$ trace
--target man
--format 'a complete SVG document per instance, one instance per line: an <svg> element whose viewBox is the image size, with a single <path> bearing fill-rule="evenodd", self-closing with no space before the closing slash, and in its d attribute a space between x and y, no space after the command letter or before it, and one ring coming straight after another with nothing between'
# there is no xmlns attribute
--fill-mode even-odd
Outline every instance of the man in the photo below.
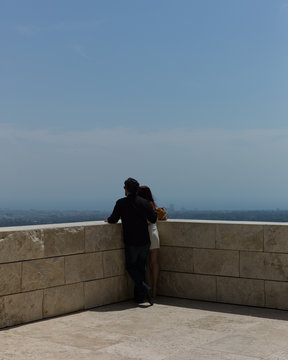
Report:
<svg viewBox="0 0 288 360"><path fill-rule="evenodd" d="M118 200L111 215L107 220L108 223L117 223L120 218L122 222L123 232L123 237L125 246L126 268L134 283L134 300L138 303L144 302L146 299L153 306L153 302L149 286L145 283L146 263L147 257L149 253L150 243L150 239L148 229L148 221L155 223L157 219L157 214L153 209L150 203L146 200L137 195L139 185L138 181L132 178L128 178L124 183L124 187L126 197Z"/></svg>

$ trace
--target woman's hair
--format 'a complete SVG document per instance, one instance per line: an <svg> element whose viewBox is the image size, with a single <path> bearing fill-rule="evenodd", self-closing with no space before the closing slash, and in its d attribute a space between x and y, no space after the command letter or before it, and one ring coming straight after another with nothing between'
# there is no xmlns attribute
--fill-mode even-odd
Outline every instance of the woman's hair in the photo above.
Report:
<svg viewBox="0 0 288 360"><path fill-rule="evenodd" d="M138 192L137 194L143 198L153 203L153 204L156 208L156 205L151 191L149 187L147 186L140 186L138 190Z"/></svg>

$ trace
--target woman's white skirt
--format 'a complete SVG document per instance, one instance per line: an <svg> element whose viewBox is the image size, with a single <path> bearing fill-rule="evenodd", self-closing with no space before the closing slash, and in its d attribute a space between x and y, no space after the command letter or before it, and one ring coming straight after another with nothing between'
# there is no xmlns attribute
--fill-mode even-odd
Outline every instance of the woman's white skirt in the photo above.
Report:
<svg viewBox="0 0 288 360"><path fill-rule="evenodd" d="M160 243L159 236L157 228L157 225L152 223L148 223L148 227L151 244L150 246L150 250L160 248Z"/></svg>

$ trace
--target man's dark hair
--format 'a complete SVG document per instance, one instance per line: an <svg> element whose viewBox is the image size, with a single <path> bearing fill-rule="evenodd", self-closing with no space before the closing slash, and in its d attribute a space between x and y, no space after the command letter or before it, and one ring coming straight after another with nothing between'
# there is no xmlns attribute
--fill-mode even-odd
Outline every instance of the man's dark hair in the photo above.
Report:
<svg viewBox="0 0 288 360"><path fill-rule="evenodd" d="M125 188L129 193L136 194L138 190L139 186L139 185L138 181L132 178L129 178L124 182Z"/></svg>

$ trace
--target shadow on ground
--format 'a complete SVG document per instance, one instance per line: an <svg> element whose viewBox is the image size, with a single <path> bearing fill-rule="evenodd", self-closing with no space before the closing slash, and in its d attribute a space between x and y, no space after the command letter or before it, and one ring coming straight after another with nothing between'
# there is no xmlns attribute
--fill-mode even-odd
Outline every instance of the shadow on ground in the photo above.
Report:
<svg viewBox="0 0 288 360"><path fill-rule="evenodd" d="M182 299L171 297L164 297L158 296L155 301L155 304L158 304L176 307L209 311L213 312L226 313L238 315L243 315L247 316L264 318L271 319L288 321L288 311L266 308L262 308L258 307L237 305L222 303L209 302L186 299ZM91 309L88 311L103 312L109 312L125 310L137 307L140 308L147 309L151 307L148 303L138 304L134 303L131 299L131 301L126 301L103 306Z"/></svg>

